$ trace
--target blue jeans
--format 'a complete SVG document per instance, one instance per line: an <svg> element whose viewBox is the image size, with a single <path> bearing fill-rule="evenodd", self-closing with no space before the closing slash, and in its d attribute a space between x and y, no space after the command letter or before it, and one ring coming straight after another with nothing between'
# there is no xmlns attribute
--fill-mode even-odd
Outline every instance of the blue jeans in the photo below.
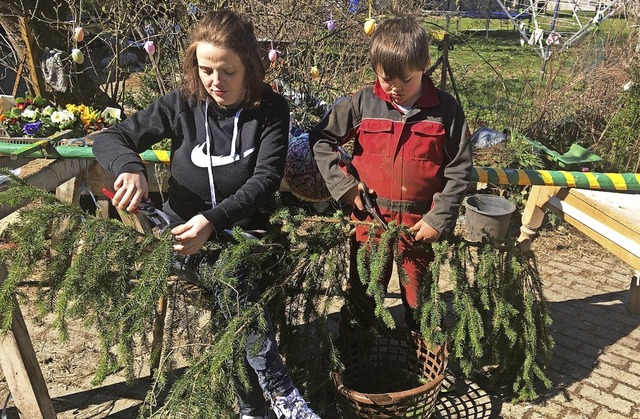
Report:
<svg viewBox="0 0 640 419"><path fill-rule="evenodd" d="M246 355L243 360L245 369L249 378L250 388L244 388L236 374L232 375L236 390L240 414L256 416L264 415L266 411L265 395L272 400L279 396L288 394L293 388L293 383L279 353L269 313L263 305L261 314L266 319L267 331L259 332L256 319L248 327L246 350ZM209 268L218 261L219 254L207 254L198 253L190 256L175 255L172 265L172 271L181 278L201 286L204 282L201 276L201 271L211 271ZM236 286L240 311L258 301L260 297L260 291L258 285L241 272L237 272ZM220 309L227 321L233 316L239 314L228 311L229 306L223 304L219 290L214 290L214 309Z"/></svg>

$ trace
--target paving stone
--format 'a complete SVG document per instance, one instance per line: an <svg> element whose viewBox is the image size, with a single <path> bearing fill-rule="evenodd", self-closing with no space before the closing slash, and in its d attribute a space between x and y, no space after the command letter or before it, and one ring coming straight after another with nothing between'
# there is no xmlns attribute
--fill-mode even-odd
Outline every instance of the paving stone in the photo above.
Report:
<svg viewBox="0 0 640 419"><path fill-rule="evenodd" d="M617 413L617 412L606 409L600 410L594 419L628 419L633 418L638 416L629 416Z"/></svg>
<svg viewBox="0 0 640 419"><path fill-rule="evenodd" d="M624 383L628 385L633 387L640 388L640 375L636 375L620 369L610 364L605 362L600 362L594 369L594 371L604 376L612 378Z"/></svg>
<svg viewBox="0 0 640 419"><path fill-rule="evenodd" d="M572 395L571 401L568 405L577 412L578 417L591 417L602 407L600 404L596 403L590 399L583 397L577 393L576 395Z"/></svg>
<svg viewBox="0 0 640 419"><path fill-rule="evenodd" d="M554 267L557 271L564 272L570 272L576 274L578 274L584 271L584 269L574 265L566 263L566 261L550 260L544 264L553 270Z"/></svg>
<svg viewBox="0 0 640 419"><path fill-rule="evenodd" d="M615 412L623 414L628 416L631 413L634 403L622 398L614 396L610 393L594 387L588 384L586 384L580 388L580 394L585 397L589 398Z"/></svg>
<svg viewBox="0 0 640 419"><path fill-rule="evenodd" d="M596 387L602 390L609 390L613 388L617 383L614 379L605 377L600 374L596 372L592 372L584 381L591 383Z"/></svg>
<svg viewBox="0 0 640 419"><path fill-rule="evenodd" d="M622 383L617 383L612 391L615 394L632 402L637 402L640 394L640 389L632 387Z"/></svg>

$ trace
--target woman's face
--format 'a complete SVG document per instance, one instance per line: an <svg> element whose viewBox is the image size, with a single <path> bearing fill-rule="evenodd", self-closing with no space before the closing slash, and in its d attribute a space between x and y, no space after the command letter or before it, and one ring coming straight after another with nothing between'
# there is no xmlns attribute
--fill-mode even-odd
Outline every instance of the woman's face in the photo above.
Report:
<svg viewBox="0 0 640 419"><path fill-rule="evenodd" d="M245 92L245 74L246 70L239 55L232 51L209 43L199 43L196 49L199 76L202 83L206 90L220 107L234 107L240 104L243 100Z"/></svg>

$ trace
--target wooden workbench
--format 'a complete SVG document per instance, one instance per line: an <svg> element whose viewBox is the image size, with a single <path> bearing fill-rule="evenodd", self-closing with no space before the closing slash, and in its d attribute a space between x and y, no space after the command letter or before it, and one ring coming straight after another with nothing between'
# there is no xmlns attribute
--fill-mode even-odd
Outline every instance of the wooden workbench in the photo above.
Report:
<svg viewBox="0 0 640 419"><path fill-rule="evenodd" d="M548 186L533 186L522 217L521 233L518 240L524 249L528 249L537 229L541 226L544 216L544 210L551 210L582 232L600 244L634 269L636 273L631 282L628 310L634 314L640 314L640 194L635 193L612 192Z"/></svg>

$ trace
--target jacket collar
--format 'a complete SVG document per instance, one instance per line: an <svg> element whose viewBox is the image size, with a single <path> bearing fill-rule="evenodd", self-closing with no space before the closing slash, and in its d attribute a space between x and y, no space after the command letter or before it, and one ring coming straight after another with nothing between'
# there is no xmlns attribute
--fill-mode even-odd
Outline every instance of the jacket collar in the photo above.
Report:
<svg viewBox="0 0 640 419"><path fill-rule="evenodd" d="M425 74L422 75L422 93L414 107L424 108L437 106L440 104L436 88L431 79ZM385 93L377 79L375 80L374 87L374 94L381 99L398 109L395 103L391 99L388 94Z"/></svg>

